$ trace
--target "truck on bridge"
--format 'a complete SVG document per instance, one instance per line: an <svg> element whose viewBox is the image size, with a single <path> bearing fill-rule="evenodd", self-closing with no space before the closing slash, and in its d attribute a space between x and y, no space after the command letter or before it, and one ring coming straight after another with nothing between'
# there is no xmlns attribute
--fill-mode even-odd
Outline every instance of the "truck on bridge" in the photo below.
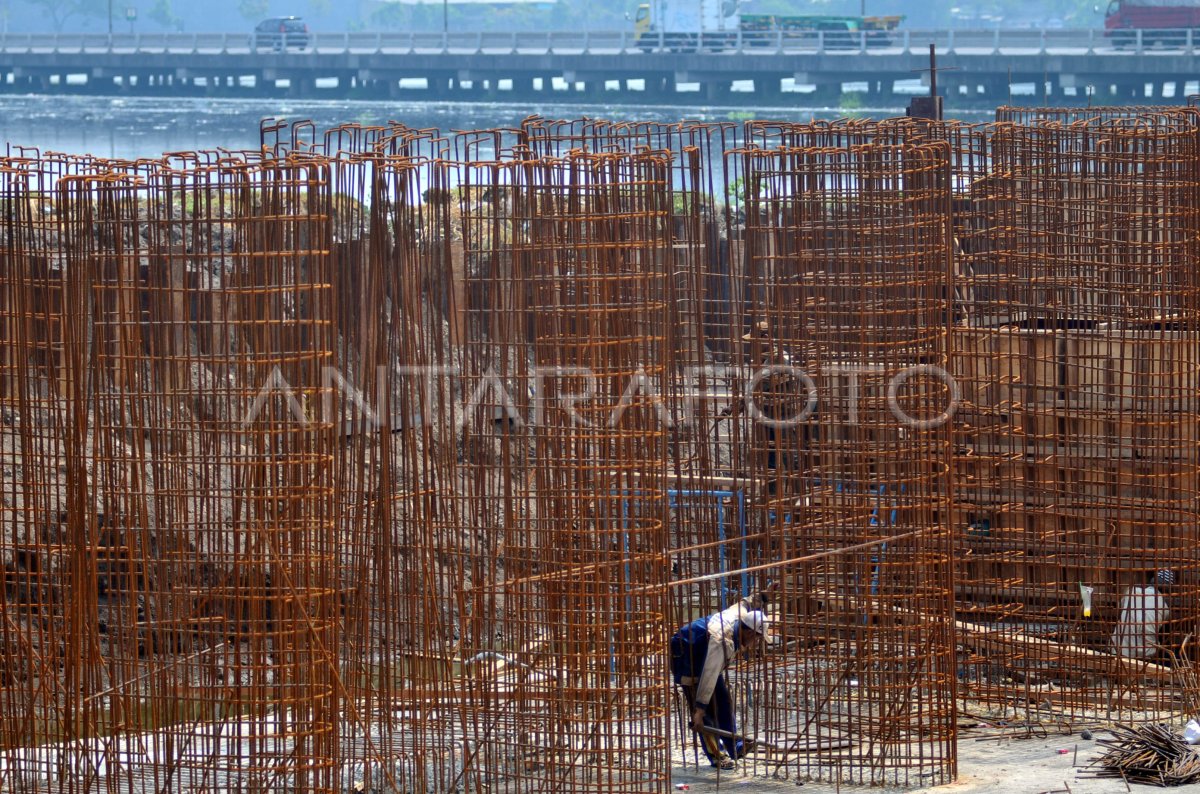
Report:
<svg viewBox="0 0 1200 794"><path fill-rule="evenodd" d="M1141 30L1143 44L1182 42L1182 32L1191 29L1200 32L1200 0L1111 0L1105 15L1105 34L1117 45L1132 44L1136 38L1136 31Z"/></svg>
<svg viewBox="0 0 1200 794"><path fill-rule="evenodd" d="M902 16L871 17L855 16L742 14L738 0L651 0L639 5L635 18L635 36L640 48L647 50L660 46L676 51L694 51L698 49L719 49L736 42L740 31L742 43L747 46L769 46L781 36L790 42L805 41L831 48L856 48L865 41L866 46L886 46L892 42L890 34L903 20Z"/></svg>

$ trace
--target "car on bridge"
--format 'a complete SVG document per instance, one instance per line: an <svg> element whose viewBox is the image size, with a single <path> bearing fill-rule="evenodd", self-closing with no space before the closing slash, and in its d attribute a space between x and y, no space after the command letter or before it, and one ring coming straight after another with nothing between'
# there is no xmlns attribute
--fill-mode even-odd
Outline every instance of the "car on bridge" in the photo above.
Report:
<svg viewBox="0 0 1200 794"><path fill-rule="evenodd" d="M309 32L307 24L298 16L268 18L262 21L255 27L253 43L253 50L268 49L276 51L283 51L287 49L306 49L309 44Z"/></svg>

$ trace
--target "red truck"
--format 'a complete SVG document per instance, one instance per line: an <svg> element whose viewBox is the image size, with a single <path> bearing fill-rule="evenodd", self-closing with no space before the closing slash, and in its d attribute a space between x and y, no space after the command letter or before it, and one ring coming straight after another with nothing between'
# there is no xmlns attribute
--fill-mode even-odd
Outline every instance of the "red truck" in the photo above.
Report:
<svg viewBox="0 0 1200 794"><path fill-rule="evenodd" d="M1108 7L1105 20L1106 36L1112 38L1115 44L1130 44L1136 41L1136 30L1143 30L1142 41L1148 45L1160 42L1183 44L1186 29L1193 29L1200 33L1200 0L1112 0Z"/></svg>

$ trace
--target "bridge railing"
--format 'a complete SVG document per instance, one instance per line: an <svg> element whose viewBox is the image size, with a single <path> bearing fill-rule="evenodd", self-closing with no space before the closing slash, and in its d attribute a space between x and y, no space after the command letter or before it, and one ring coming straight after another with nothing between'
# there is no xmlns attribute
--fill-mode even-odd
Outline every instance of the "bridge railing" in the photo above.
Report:
<svg viewBox="0 0 1200 794"><path fill-rule="evenodd" d="M1172 52L1195 55L1200 44L1200 34L1188 29L1108 31L1082 29L1076 30L914 30L905 29L892 31L763 31L743 30L697 34L655 33L640 38L632 31L468 32L373 32L311 33L307 47L288 47L284 53L264 46L256 50L264 55L372 53L413 54L463 53L528 54L703 53L707 55L780 53L825 55L922 54L932 42L939 53L988 54L1085 54L1127 55L1151 52ZM0 33L0 52L17 53L48 52L127 53L131 52L180 53L248 53L256 51L253 33L145 33Z"/></svg>

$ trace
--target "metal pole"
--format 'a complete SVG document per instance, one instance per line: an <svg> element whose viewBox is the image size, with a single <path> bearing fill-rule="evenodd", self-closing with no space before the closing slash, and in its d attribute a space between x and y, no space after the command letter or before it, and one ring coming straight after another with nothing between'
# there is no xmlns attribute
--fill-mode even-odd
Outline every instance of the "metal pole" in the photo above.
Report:
<svg viewBox="0 0 1200 794"><path fill-rule="evenodd" d="M113 8L112 4L113 0L108 0L107 8L108 12L108 33L111 38L113 31Z"/></svg>
<svg viewBox="0 0 1200 794"><path fill-rule="evenodd" d="M934 43L929 44L930 58L930 96L935 98L938 94L937 85L936 48Z"/></svg>
<svg viewBox="0 0 1200 794"><path fill-rule="evenodd" d="M443 0L443 33L448 35L448 0Z"/></svg>

